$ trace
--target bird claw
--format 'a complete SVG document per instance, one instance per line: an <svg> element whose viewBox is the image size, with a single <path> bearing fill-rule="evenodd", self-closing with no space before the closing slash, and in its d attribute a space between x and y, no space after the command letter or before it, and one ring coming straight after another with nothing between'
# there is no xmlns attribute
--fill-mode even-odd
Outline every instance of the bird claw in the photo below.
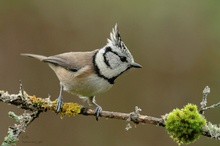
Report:
<svg viewBox="0 0 220 146"><path fill-rule="evenodd" d="M98 122L98 118L102 115L100 115L102 111L102 107L101 106L97 106L95 110L96 121L97 120Z"/></svg>
<svg viewBox="0 0 220 146"><path fill-rule="evenodd" d="M56 112L59 113L60 112L62 108L63 102L62 93L63 87L60 83L60 93L58 98L57 99Z"/></svg>
<svg viewBox="0 0 220 146"><path fill-rule="evenodd" d="M62 99L61 102L58 98L56 109L56 112L59 113L61 111L63 102L62 103Z"/></svg>
<svg viewBox="0 0 220 146"><path fill-rule="evenodd" d="M57 100L56 111L58 113L61 111L63 103L62 96L59 96Z"/></svg>

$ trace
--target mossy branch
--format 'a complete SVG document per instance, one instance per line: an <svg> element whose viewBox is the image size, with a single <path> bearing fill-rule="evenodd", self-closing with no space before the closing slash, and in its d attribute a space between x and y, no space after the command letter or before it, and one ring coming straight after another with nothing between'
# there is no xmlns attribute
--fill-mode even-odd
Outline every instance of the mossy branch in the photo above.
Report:
<svg viewBox="0 0 220 146"><path fill-rule="evenodd" d="M56 114L56 100L51 102L50 97L46 98L41 98L34 96L36 95L31 96L26 93L23 89L21 82L20 84L20 89L18 94L10 94L6 91L0 91L0 102L8 103L16 106L21 108L25 110L23 114L18 116L13 112L9 112L9 117L15 120L18 124L10 127L8 131L8 135L4 139L2 145L15 145L21 132L24 132L28 125L36 119L42 112L52 111ZM182 135L175 136L176 133L173 134L172 127L166 126L167 119L173 112L164 115L159 118L140 114L141 109L136 106L134 112L128 113L124 113L109 111L101 111L101 117L110 119L124 120L128 122L125 129L127 130L131 128L130 121L136 124L143 123L152 124L157 126L166 127L167 133L172 133L171 137L179 138ZM181 114L185 116L183 117L190 118L200 117L204 118L204 112L209 109L219 107L220 103L214 104L208 107L206 106L207 102L207 97L210 92L210 88L206 87L203 92L203 99L201 103L201 107L199 111L196 106L192 105L192 108L188 107L185 109L178 110L181 112L186 114ZM95 110L82 106L76 103L64 103L62 110L59 114L61 118L68 116L74 116L78 114L88 116L95 116ZM220 128L217 126L210 123L212 122L208 122L203 126L199 132L204 136L209 137L220 140ZM187 115L186 109L191 109L190 110L190 114L194 111L198 113L201 116L194 115ZM198 129L198 123L194 120L184 119L184 124L185 124L187 120L189 124L190 122L196 124ZM181 141L181 138L176 140L180 144L184 143L186 139L183 141ZM177 110L174 110L174 114L178 115ZM168 120L172 124L172 118ZM186 131L194 131L190 129L186 129ZM188 127L195 127L195 125L191 125ZM185 133L184 137L187 137L187 133ZM178 120L181 117L177 116ZM191 142L196 141L193 139ZM175 120L176 116L173 116ZM199 138L198 134L196 138ZM193 135L191 138L196 136ZM178 121L183 121L181 119ZM205 123L201 122L201 118L200 123ZM189 143L189 141L186 142Z"/></svg>

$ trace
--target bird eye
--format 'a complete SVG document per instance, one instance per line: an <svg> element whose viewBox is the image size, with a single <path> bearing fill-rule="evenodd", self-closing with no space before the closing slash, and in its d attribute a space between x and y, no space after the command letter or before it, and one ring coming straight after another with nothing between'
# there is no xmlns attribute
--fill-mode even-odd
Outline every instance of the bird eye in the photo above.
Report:
<svg viewBox="0 0 220 146"><path fill-rule="evenodd" d="M120 56L120 60L123 62L127 62L127 58L124 56Z"/></svg>

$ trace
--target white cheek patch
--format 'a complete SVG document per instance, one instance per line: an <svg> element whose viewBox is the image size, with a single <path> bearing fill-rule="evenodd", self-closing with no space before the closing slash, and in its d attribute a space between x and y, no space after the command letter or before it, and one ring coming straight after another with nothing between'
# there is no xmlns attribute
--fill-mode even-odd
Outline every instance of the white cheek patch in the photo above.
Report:
<svg viewBox="0 0 220 146"><path fill-rule="evenodd" d="M105 60L106 58L106 63L109 67L113 69L114 68L115 68L121 64L121 61L119 56L114 53L110 52L108 52L107 54L106 52Z"/></svg>

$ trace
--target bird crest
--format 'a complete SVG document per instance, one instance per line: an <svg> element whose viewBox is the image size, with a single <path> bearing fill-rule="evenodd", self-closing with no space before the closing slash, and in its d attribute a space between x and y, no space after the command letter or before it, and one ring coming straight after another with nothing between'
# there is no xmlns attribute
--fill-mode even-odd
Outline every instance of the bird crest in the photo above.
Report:
<svg viewBox="0 0 220 146"><path fill-rule="evenodd" d="M119 30L117 24L116 24L114 28L113 28L111 33L110 34L110 39L107 39L108 43L108 45L109 45L112 46L110 45L115 46L121 48L125 48L124 43L122 42Z"/></svg>
<svg viewBox="0 0 220 146"><path fill-rule="evenodd" d="M122 53L123 52L124 53L132 59L133 58L130 52L122 40L121 37L117 24L116 24L114 28L113 28L111 33L110 34L110 39L107 39L108 43L106 44L112 48L119 49L120 49Z"/></svg>

